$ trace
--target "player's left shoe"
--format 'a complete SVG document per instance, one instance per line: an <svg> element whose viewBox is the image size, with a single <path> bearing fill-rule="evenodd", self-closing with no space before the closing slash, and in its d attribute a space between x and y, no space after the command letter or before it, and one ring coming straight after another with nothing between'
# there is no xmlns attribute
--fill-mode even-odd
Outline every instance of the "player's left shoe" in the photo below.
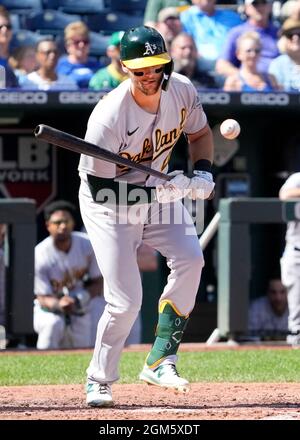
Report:
<svg viewBox="0 0 300 440"><path fill-rule="evenodd" d="M190 388L189 382L185 379L179 376L179 375L174 364L163 364L158 366L155 370L150 369L146 364L139 376L139 379L149 384L155 385L166 388L170 388L175 390L179 392L188 392Z"/></svg>
<svg viewBox="0 0 300 440"><path fill-rule="evenodd" d="M87 383L86 388L87 398L86 396L86 401L89 406L98 407L110 407L114 405L113 399L112 396L111 387L109 384L93 383Z"/></svg>

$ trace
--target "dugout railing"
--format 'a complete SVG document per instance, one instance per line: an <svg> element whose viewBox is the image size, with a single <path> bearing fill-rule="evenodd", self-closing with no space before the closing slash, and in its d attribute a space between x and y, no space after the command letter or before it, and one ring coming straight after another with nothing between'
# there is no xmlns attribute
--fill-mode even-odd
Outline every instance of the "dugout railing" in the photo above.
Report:
<svg viewBox="0 0 300 440"><path fill-rule="evenodd" d="M217 328L214 333L218 339L223 337L232 340L237 340L247 334L249 299L249 288L251 269L251 247L250 224L261 224L284 223L288 221L300 221L300 200L292 200L284 202L276 198L230 198L221 200L219 205L220 219L218 233L218 293L217 316Z"/></svg>
<svg viewBox="0 0 300 440"><path fill-rule="evenodd" d="M33 333L34 268L34 248L36 244L36 204L34 200L24 198L8 199L0 199L0 223L6 224L8 230L5 242L6 281L5 298L5 323L6 333L14 335L24 335Z"/></svg>

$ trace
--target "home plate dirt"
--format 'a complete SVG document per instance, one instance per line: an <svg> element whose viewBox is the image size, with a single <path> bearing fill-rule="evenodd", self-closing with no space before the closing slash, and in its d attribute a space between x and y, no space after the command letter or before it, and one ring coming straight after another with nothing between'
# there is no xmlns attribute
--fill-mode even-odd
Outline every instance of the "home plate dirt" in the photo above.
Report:
<svg viewBox="0 0 300 440"><path fill-rule="evenodd" d="M19 386L11 387L0 387L0 420L15 420L19 419L34 420L122 420L221 420L231 419L250 420L300 420L300 383L192 383L189 394L177 394L160 388L139 383L129 385L117 384L113 385L113 394L115 401L115 407L106 409L90 408L85 405L84 385Z"/></svg>

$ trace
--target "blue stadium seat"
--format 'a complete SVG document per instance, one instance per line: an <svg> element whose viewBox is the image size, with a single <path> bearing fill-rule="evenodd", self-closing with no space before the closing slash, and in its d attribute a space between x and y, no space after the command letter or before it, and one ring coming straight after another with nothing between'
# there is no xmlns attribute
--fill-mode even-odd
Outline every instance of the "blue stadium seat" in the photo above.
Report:
<svg viewBox="0 0 300 440"><path fill-rule="evenodd" d="M146 7L147 0L109 0L110 9L113 11L120 11L132 14L141 15L143 15Z"/></svg>
<svg viewBox="0 0 300 440"><path fill-rule="evenodd" d="M25 27L29 30L34 31L38 31L43 34L47 33L55 35L62 33L65 27L70 23L76 21L82 21L82 20L80 15L73 15L64 13L60 11L50 10L46 10L41 12L32 13L25 17Z"/></svg>
<svg viewBox="0 0 300 440"><path fill-rule="evenodd" d="M20 21L20 15L16 13L10 13L10 20L12 25L13 31L20 29L21 26Z"/></svg>
<svg viewBox="0 0 300 440"><path fill-rule="evenodd" d="M105 9L105 5L104 0L43 0L44 8L47 9L54 9L59 10L66 13L77 14L88 14L101 12Z"/></svg>
<svg viewBox="0 0 300 440"><path fill-rule="evenodd" d="M126 30L132 27L139 26L143 24L143 16L138 16L121 13L111 12L97 13L99 14L87 15L85 17L85 21L89 28L93 31L98 32L102 32L106 34L110 34L115 31Z"/></svg>
<svg viewBox="0 0 300 440"><path fill-rule="evenodd" d="M105 35L91 31L89 34L90 38L90 55L98 58L101 57L106 56L106 51L110 37L109 35Z"/></svg>
<svg viewBox="0 0 300 440"><path fill-rule="evenodd" d="M30 31L28 30L22 29L13 33L13 35L12 40L10 45L10 49L13 50L18 47L23 46L35 46L41 39L50 38L51 38L51 35L42 35L35 32Z"/></svg>
<svg viewBox="0 0 300 440"><path fill-rule="evenodd" d="M10 11L13 10L19 10L21 11L29 9L34 10L39 10L43 9L43 7L42 0L1 0L1 5L3 5L6 9Z"/></svg>

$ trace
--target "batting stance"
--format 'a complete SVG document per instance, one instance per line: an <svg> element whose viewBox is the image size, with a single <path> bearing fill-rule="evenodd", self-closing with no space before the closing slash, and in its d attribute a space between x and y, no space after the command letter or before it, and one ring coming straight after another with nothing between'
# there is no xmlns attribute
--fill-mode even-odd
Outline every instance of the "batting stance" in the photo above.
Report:
<svg viewBox="0 0 300 440"><path fill-rule="evenodd" d="M184 194L192 198L208 199L214 187L211 166L213 158L213 142L210 128L194 87L186 77L172 72L172 62L162 37L157 31L149 27L142 26L126 31L121 41L121 59L123 67L129 78L103 98L95 107L89 119L85 140L137 162L141 162L161 172L168 173L168 164L173 147L182 132L186 133L189 141L190 156L194 166L194 175L191 179L178 170L170 181L161 181L135 170L130 170L82 154L79 165L81 184L79 194L81 214L94 249L99 266L104 278L104 293L107 305L99 322L93 357L87 370L87 404L93 406L113 406L111 386L119 377L118 365L124 343L142 304L142 288L137 261L137 249L142 241L159 251L166 258L170 273L159 302L159 313L156 337L139 379L154 385L185 391L189 385L187 380L179 376L176 369L177 353L190 313L193 308L204 262L193 221L181 201ZM139 217L127 215L132 207L129 200L126 206L118 198L118 181L126 181L126 189L144 188L155 193L155 199L139 204ZM110 194L115 194L119 203L110 203Z"/></svg>

